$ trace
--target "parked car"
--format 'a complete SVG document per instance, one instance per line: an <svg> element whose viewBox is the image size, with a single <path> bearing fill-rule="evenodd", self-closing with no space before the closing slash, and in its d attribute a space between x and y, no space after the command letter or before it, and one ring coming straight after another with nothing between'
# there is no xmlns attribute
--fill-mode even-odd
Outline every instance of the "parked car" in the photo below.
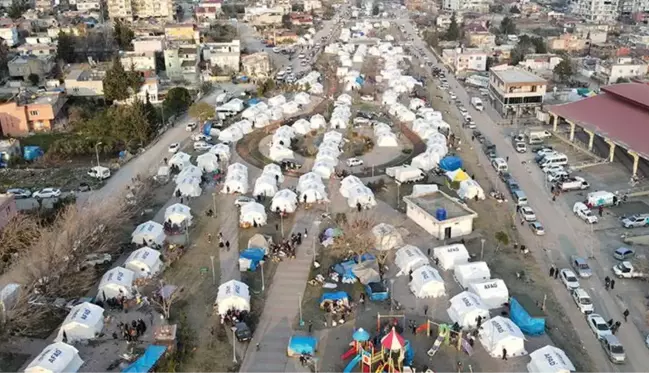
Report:
<svg viewBox="0 0 649 373"><path fill-rule="evenodd" d="M622 261L628 260L634 257L635 253L633 249L625 247L620 247L614 251L613 255L615 259Z"/></svg>
<svg viewBox="0 0 649 373"><path fill-rule="evenodd" d="M586 259L583 258L578 256L572 256L571 259L571 264L573 268L581 278L588 278L592 276L592 271L586 260Z"/></svg>
<svg viewBox="0 0 649 373"><path fill-rule="evenodd" d="M522 142L516 142L514 146L516 152L521 153L525 153L527 150L526 144Z"/></svg>
<svg viewBox="0 0 649 373"><path fill-rule="evenodd" d="M516 190L520 190L520 186L519 185L513 178L510 178L506 180L506 184L510 192L512 192Z"/></svg>
<svg viewBox="0 0 649 373"><path fill-rule="evenodd" d="M191 122L187 124L185 128L186 131L194 131L197 127L197 123L193 122Z"/></svg>
<svg viewBox="0 0 649 373"><path fill-rule="evenodd" d="M194 142L193 146L194 150L199 151L204 151L208 150L212 148L212 145L206 142L202 141L196 141L198 142Z"/></svg>
<svg viewBox="0 0 649 373"><path fill-rule="evenodd" d="M634 215L624 218L621 222L623 227L628 229L631 228L643 227L649 224L649 214L636 214L638 215Z"/></svg>
<svg viewBox="0 0 649 373"><path fill-rule="evenodd" d="M581 287L578 280L577 277L572 270L565 268L560 270L560 276L561 280L564 285L569 290L573 290Z"/></svg>
<svg viewBox="0 0 649 373"><path fill-rule="evenodd" d="M196 133L191 136L191 139L194 141L203 141L207 142L212 140L212 137L204 134L202 133Z"/></svg>
<svg viewBox="0 0 649 373"><path fill-rule="evenodd" d="M85 257L83 262L79 265L79 269L83 269L91 267L97 267L102 265L109 264L112 260L112 255L105 253L92 253L94 254L89 254Z"/></svg>
<svg viewBox="0 0 649 373"><path fill-rule="evenodd" d="M578 288L573 290L571 294L573 299L577 305L580 311L586 315L592 314L594 312L594 308L592 300L588 294L583 288Z"/></svg>
<svg viewBox="0 0 649 373"><path fill-rule="evenodd" d="M585 204L581 202L577 202L573 207L573 211L575 215L586 222L590 224L594 224L598 222L598 217L594 214L592 212Z"/></svg>
<svg viewBox="0 0 649 373"><path fill-rule="evenodd" d="M609 335L613 335L605 319L601 315L597 314L591 314L587 316L588 324L591 330L595 335L598 339L602 339L603 337Z"/></svg>
<svg viewBox="0 0 649 373"><path fill-rule="evenodd" d="M560 181L564 179L569 177L569 173L567 171L563 170L558 170L556 171L552 171L548 172L546 177L548 181L549 182L553 182Z"/></svg>
<svg viewBox="0 0 649 373"><path fill-rule="evenodd" d="M474 130L473 132L472 130L472 134L479 143L483 143L485 140L486 139L483 134L479 131L478 130Z"/></svg>
<svg viewBox="0 0 649 373"><path fill-rule="evenodd" d="M235 325L235 336L238 342L242 343L244 342L248 342L252 339L252 334L251 330L245 322L240 322Z"/></svg>
<svg viewBox="0 0 649 373"><path fill-rule="evenodd" d="M238 196L234 202L235 206L240 207L248 203L255 202L255 201L253 198L245 196Z"/></svg>
<svg viewBox="0 0 649 373"><path fill-rule="evenodd" d="M626 357L624 348L616 336L612 334L609 334L600 339L601 344L610 361L616 364L622 364L626 361Z"/></svg>
<svg viewBox="0 0 649 373"><path fill-rule="evenodd" d="M347 166L351 167L363 165L363 160L356 158L351 158L346 161Z"/></svg>
<svg viewBox="0 0 649 373"><path fill-rule="evenodd" d="M37 198L50 198L59 197L61 194L61 190L56 188L45 188L41 190L33 193L32 197Z"/></svg>
<svg viewBox="0 0 649 373"><path fill-rule="evenodd" d="M532 222L536 221L537 217L536 219L535 213L531 207L527 206L522 206L519 211L519 213L524 220L528 222Z"/></svg>
<svg viewBox="0 0 649 373"><path fill-rule="evenodd" d="M542 170L545 174L547 174L551 172L554 172L565 171L564 167L560 165L550 165L543 167Z"/></svg>
<svg viewBox="0 0 649 373"><path fill-rule="evenodd" d="M530 228L534 234L538 235L539 236L545 235L545 231L543 226L540 222L536 221L529 223Z"/></svg>
<svg viewBox="0 0 649 373"><path fill-rule="evenodd" d="M32 194L30 190L18 188L14 188L12 189L8 189L5 193L12 195L15 199L30 198Z"/></svg>
<svg viewBox="0 0 649 373"><path fill-rule="evenodd" d="M169 153L176 153L178 152L180 148L180 144L178 143L173 143L169 145L168 150Z"/></svg>

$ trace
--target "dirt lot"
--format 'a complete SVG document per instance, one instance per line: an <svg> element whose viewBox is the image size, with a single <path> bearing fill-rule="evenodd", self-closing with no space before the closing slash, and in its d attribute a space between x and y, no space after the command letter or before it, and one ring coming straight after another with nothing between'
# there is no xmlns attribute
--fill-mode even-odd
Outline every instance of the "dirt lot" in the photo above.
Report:
<svg viewBox="0 0 649 373"><path fill-rule="evenodd" d="M16 372L30 359L30 355L26 354L9 353L5 352L0 352L0 372Z"/></svg>

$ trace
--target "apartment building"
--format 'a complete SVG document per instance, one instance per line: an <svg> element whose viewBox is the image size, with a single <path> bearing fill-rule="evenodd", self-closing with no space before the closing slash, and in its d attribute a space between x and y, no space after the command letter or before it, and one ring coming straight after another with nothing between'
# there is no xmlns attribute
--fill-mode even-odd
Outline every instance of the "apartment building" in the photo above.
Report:
<svg viewBox="0 0 649 373"><path fill-rule="evenodd" d="M486 71L487 53L479 48L457 48L455 49L444 49L442 52L442 58L446 64L450 65L456 73L464 71Z"/></svg>
<svg viewBox="0 0 649 373"><path fill-rule="evenodd" d="M208 62L211 67L217 66L226 71L239 72L240 62L240 54L241 46L239 40L234 40L230 42L220 43L204 43L202 52L204 61Z"/></svg>
<svg viewBox="0 0 649 373"><path fill-rule="evenodd" d="M487 13L489 10L489 6L493 4L493 0L442 0L442 9L446 11L457 12L466 12Z"/></svg>
<svg viewBox="0 0 649 373"><path fill-rule="evenodd" d="M198 21L208 21L217 19L221 15L222 11L222 0L202 0L195 8L195 14Z"/></svg>
<svg viewBox="0 0 649 373"><path fill-rule="evenodd" d="M584 20L594 23L612 23L616 22L619 12L619 5L618 0L578 0L572 3L572 13Z"/></svg>
<svg viewBox="0 0 649 373"><path fill-rule="evenodd" d="M17 27L12 24L4 24L0 29L0 39L4 40L8 47L12 47L17 46L20 40Z"/></svg>
<svg viewBox="0 0 649 373"><path fill-rule="evenodd" d="M167 47L164 52L165 68L167 76L172 80L177 81L186 81L192 83L198 82L198 64L199 60L198 55L198 49L197 45L187 44L185 45L176 45Z"/></svg>
<svg viewBox="0 0 649 373"><path fill-rule="evenodd" d="M269 76L271 69L270 58L267 52L260 52L244 56L241 60L242 68L244 73L248 76L254 78L264 78Z"/></svg>
<svg viewBox="0 0 649 373"><path fill-rule="evenodd" d="M156 71L156 63L155 52L139 52L131 51L127 52L123 51L120 51L119 56L124 69L128 71L132 69L139 72Z"/></svg>
<svg viewBox="0 0 649 373"><path fill-rule="evenodd" d="M607 42L607 38L610 27L608 24L581 24L579 23L574 26L573 34L581 39L588 40L592 43L597 44L603 44Z"/></svg>
<svg viewBox="0 0 649 373"><path fill-rule="evenodd" d="M31 97L20 97L16 99L20 102L11 102L0 105L0 124L3 134L16 137L21 136L26 136L31 132L42 132L52 130L56 124L65 122L65 115L62 109L66 102L64 95L60 94L48 94L33 98Z"/></svg>
<svg viewBox="0 0 649 373"><path fill-rule="evenodd" d="M599 61L595 69L595 72L593 78L605 85L618 83L620 79L630 80L633 78L642 78L646 76L648 71L648 64L641 60L628 57L621 57L610 60Z"/></svg>
<svg viewBox="0 0 649 373"><path fill-rule="evenodd" d="M454 14L453 12L445 12L439 14L436 19L436 25L438 28L447 29L451 23L452 18ZM463 21L463 18L461 14L459 14L455 13L456 22L461 25Z"/></svg>
<svg viewBox="0 0 649 373"><path fill-rule="evenodd" d="M105 71L87 68L78 68L70 71L64 79L64 87L67 95L81 97L100 97L104 95L103 83L103 79L105 76Z"/></svg>
<svg viewBox="0 0 649 373"><path fill-rule="evenodd" d="M568 33L566 33L557 37L553 37L547 38L547 43L548 49L558 51L574 52L579 51L586 49L588 42L587 40L576 35Z"/></svg>
<svg viewBox="0 0 649 373"><path fill-rule="evenodd" d="M619 14L621 18L630 19L636 22L643 22L649 19L649 0L619 0Z"/></svg>
<svg viewBox="0 0 649 373"><path fill-rule="evenodd" d="M163 36L152 36L148 37L141 37L137 38L132 41L133 49L134 52L143 53L149 53L162 52L165 48L165 40Z"/></svg>
<svg viewBox="0 0 649 373"><path fill-rule="evenodd" d="M495 34L490 33L486 25L480 22L475 22L469 24L465 26L465 37L467 41L469 46L480 47L484 49L484 47L489 47L495 45Z"/></svg>
<svg viewBox="0 0 649 373"><path fill-rule="evenodd" d="M502 116L508 116L512 114L517 115L532 111L536 108L541 106L547 89L547 82L543 79L530 72L519 68L504 65L502 66L492 67L489 72L489 95L493 106Z"/></svg>
<svg viewBox="0 0 649 373"><path fill-rule="evenodd" d="M121 19L127 21L131 21L134 19L155 18L171 20L173 18L174 12L173 0L107 0L107 5L109 17L112 19Z"/></svg>
<svg viewBox="0 0 649 373"><path fill-rule="evenodd" d="M101 1L99 0L76 0L76 7L78 11L87 12L92 11L96 11L101 10Z"/></svg>
<svg viewBox="0 0 649 373"><path fill-rule="evenodd" d="M41 56L24 55L24 56L19 55L10 60L7 64L10 78L20 78L27 82L30 75L33 74L37 75L41 80L47 76L53 69L55 62L54 56L49 56L45 55Z"/></svg>
<svg viewBox="0 0 649 373"><path fill-rule="evenodd" d="M545 54L531 54L525 55L525 58L517 65L520 67L532 71L540 71L544 70L549 71L553 70L563 59L555 54L547 53Z"/></svg>
<svg viewBox="0 0 649 373"><path fill-rule="evenodd" d="M267 7L245 7L244 21L254 26L261 27L265 26L280 25L282 22L282 16L286 14L284 8L280 7L269 8Z"/></svg>

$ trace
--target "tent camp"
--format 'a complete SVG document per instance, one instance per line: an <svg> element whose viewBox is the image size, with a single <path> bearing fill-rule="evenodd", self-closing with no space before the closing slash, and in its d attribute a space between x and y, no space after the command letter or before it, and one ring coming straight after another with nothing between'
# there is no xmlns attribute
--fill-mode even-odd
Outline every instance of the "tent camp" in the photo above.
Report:
<svg viewBox="0 0 649 373"><path fill-rule="evenodd" d="M283 212L290 213L294 213L297 207L297 195L292 191L288 189L284 189L279 191L273 196L271 204L271 211L274 212L278 211Z"/></svg>
<svg viewBox="0 0 649 373"><path fill-rule="evenodd" d="M564 351L553 346L547 345L547 346L540 348L529 354L531 361L527 365L528 372L533 373L567 373L576 371L576 369Z"/></svg>
<svg viewBox="0 0 649 373"><path fill-rule="evenodd" d="M221 193L225 193L229 194L234 193L246 194L248 191L248 183L247 174L239 172L235 172L233 173L228 173L224 182L224 185Z"/></svg>
<svg viewBox="0 0 649 373"><path fill-rule="evenodd" d="M266 174L271 175L276 179L278 183L280 183L284 182L284 177L282 173L281 167L279 165L270 163L263 167L262 174Z"/></svg>
<svg viewBox="0 0 649 373"><path fill-rule="evenodd" d="M197 167L201 169L203 172L207 172L209 173L214 172L219 169L219 160L215 153L209 152L204 153L198 156L196 161L197 163Z"/></svg>
<svg viewBox="0 0 649 373"><path fill-rule="evenodd" d="M176 177L176 184L180 183L181 180L188 177L194 178L198 178L200 179L202 175L202 171L199 167L192 165L187 165L186 167L182 169Z"/></svg>
<svg viewBox="0 0 649 373"><path fill-rule="evenodd" d="M62 342L56 342L49 345L25 368L25 373L76 373L85 362L80 358L78 350L72 346Z"/></svg>
<svg viewBox="0 0 649 373"><path fill-rule="evenodd" d="M264 226L267 222L267 216L263 205L256 202L251 202L243 205L240 210L240 216L239 220L242 227L250 227L255 225L260 226Z"/></svg>
<svg viewBox="0 0 649 373"><path fill-rule="evenodd" d="M418 247L411 245L405 245L396 252L395 263L400 270L399 275L406 274L422 266L429 264L428 258L424 255Z"/></svg>
<svg viewBox="0 0 649 373"><path fill-rule="evenodd" d="M253 196L258 196L271 197L275 195L278 191L276 179L270 175L266 174L262 174L255 182L253 190Z"/></svg>
<svg viewBox="0 0 649 373"><path fill-rule="evenodd" d="M187 197L199 197L202 193L202 189L200 185L202 179L194 177L185 177L185 178L177 180L177 185L174 194L179 192L182 196Z"/></svg>
<svg viewBox="0 0 649 373"><path fill-rule="evenodd" d="M136 278L148 278L156 275L162 270L163 264L160 252L148 247L143 247L132 252L126 260L124 264L125 268L132 271Z"/></svg>
<svg viewBox="0 0 649 373"><path fill-rule="evenodd" d="M224 316L228 310L250 311L250 297L248 285L242 282L234 280L231 280L219 286L217 296L215 303L215 307L219 315Z"/></svg>
<svg viewBox="0 0 649 373"><path fill-rule="evenodd" d="M301 135L305 135L311 131L311 126L310 122L305 119L301 118L302 119L297 120L292 126L296 133Z"/></svg>
<svg viewBox="0 0 649 373"><path fill-rule="evenodd" d="M508 289L504 281L500 279L495 279L483 282L470 283L467 290L479 296L483 303L490 309L499 308L509 301L509 294Z"/></svg>
<svg viewBox="0 0 649 373"><path fill-rule="evenodd" d="M451 245L441 246L433 249L433 258L438 262L440 267L445 270L450 270L454 269L456 265L464 264L468 263L470 256L464 244L453 244Z"/></svg>
<svg viewBox="0 0 649 373"><path fill-rule="evenodd" d="M97 299L104 301L111 298L116 298L119 296L123 296L127 298L133 298L133 281L135 278L133 271L120 267L116 267L104 273L98 287L98 292Z"/></svg>
<svg viewBox="0 0 649 373"><path fill-rule="evenodd" d="M270 148L268 157L275 162L280 162L284 160L291 160L295 158L293 151L287 147L279 144L273 144Z"/></svg>
<svg viewBox="0 0 649 373"><path fill-rule="evenodd" d="M501 316L497 316L485 322L479 332L479 338L481 343L487 352L493 357L502 359L503 349L506 349L508 357L523 356L527 354L524 344L525 340L523 333L511 320Z"/></svg>
<svg viewBox="0 0 649 373"><path fill-rule="evenodd" d="M477 318L481 316L484 321L490 317L489 310L486 305L483 304L479 297L475 294L465 291L450 299L450 306L446 311L453 322L457 322L463 329L471 329L476 327L477 323Z"/></svg>
<svg viewBox="0 0 649 373"><path fill-rule="evenodd" d="M394 226L384 223L380 223L372 228L372 233L375 238L375 248L380 251L390 250L394 248L399 247L403 245L403 240L400 233Z"/></svg>
<svg viewBox="0 0 649 373"><path fill-rule="evenodd" d="M188 154L183 152L177 152L168 160L167 164L171 167L171 166L175 166L181 170L187 166L191 165L190 161L192 157Z"/></svg>
<svg viewBox="0 0 649 373"><path fill-rule="evenodd" d="M354 208L360 206L363 208L370 208L376 206L377 202L371 189L364 185L358 185L350 190L349 196L347 200L349 207Z"/></svg>
<svg viewBox="0 0 649 373"><path fill-rule="evenodd" d="M440 297L445 295L445 287L444 282L437 270L428 265L423 265L412 272L412 280L409 285L411 292L418 298L428 298L430 297L435 298Z"/></svg>
<svg viewBox="0 0 649 373"><path fill-rule="evenodd" d="M188 206L183 204L177 203L168 207L165 211L164 220L172 223L178 225L184 225L191 226L192 219L191 210Z"/></svg>
<svg viewBox="0 0 649 373"><path fill-rule="evenodd" d="M471 262L466 264L456 265L454 271L454 276L456 280L460 285L464 289L468 289L470 283L483 282L491 278L490 270L486 262Z"/></svg>
<svg viewBox="0 0 649 373"><path fill-rule="evenodd" d="M87 302L82 303L72 307L69 313L63 322L55 339L55 342L61 342L72 343L76 341L92 339L96 338L102 331L104 324L104 309L94 304Z"/></svg>
<svg viewBox="0 0 649 373"><path fill-rule="evenodd" d="M209 153L212 153L218 156L219 160L225 161L229 160L230 156L230 147L224 144L220 143L215 145L210 148Z"/></svg>
<svg viewBox="0 0 649 373"><path fill-rule="evenodd" d="M154 221L148 221L139 225L132 234L132 242L136 244L143 244L147 246L154 244L161 245L163 244L166 238L163 225L160 224Z"/></svg>
<svg viewBox="0 0 649 373"><path fill-rule="evenodd" d="M222 142L233 143L238 141L243 138L243 133L239 127L233 126L231 126L221 131L219 134L218 140Z"/></svg>

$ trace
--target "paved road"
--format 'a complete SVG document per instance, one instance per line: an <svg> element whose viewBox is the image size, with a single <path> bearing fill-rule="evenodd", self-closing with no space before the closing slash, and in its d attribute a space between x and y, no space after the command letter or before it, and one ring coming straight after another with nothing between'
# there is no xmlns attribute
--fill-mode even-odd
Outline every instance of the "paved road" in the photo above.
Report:
<svg viewBox="0 0 649 373"><path fill-rule="evenodd" d="M590 229L567 212L562 203L552 203L549 192L545 187L540 170L534 165L521 163L529 160L530 156L514 152L510 141L506 138L502 129L495 124L489 116L472 109L466 92L451 75L447 74L450 85L460 100L478 124L481 131L496 146L500 157L510 157L509 170L525 192L540 221L544 224L547 232L545 237L538 239L527 230L523 228L523 235L536 260L548 270L550 263L556 263L559 268L568 267L568 258L572 255L589 256L583 244L590 233ZM644 338L632 323L624 323L617 335L627 351L627 363L622 366L614 366L607 360L601 347L589 329L585 319L578 311L565 287L558 282L551 285L559 302L563 305L581 340L581 345L588 351L598 371L646 371L649 366L649 356L644 342ZM603 281L596 273L590 280L581 280L582 286L591 293L597 311L607 319L623 320L622 312L624 308L619 299L603 289ZM432 61L437 61L436 56L426 47L420 37L415 37L415 45L426 48L426 53ZM417 35L410 22L404 22L409 33ZM482 164L489 164L485 155L478 150ZM490 176L495 182L497 178L494 171L490 169ZM470 138L469 129L464 129ZM553 319L554 324L560 322Z"/></svg>

